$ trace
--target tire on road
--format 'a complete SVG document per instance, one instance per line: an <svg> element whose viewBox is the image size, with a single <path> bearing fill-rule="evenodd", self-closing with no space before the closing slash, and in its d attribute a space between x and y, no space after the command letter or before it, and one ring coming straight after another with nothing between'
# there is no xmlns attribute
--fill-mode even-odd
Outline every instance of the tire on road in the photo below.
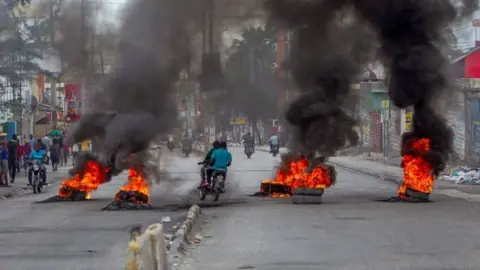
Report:
<svg viewBox="0 0 480 270"><path fill-rule="evenodd" d="M292 203L295 204L321 204L322 202L322 198L324 193L324 189L322 188L298 188L292 190Z"/></svg>

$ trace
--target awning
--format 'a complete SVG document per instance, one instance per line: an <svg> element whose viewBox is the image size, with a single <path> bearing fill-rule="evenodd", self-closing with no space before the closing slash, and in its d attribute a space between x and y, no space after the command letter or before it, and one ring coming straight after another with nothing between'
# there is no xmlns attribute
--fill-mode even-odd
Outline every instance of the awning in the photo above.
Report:
<svg viewBox="0 0 480 270"><path fill-rule="evenodd" d="M44 117L38 120L35 124L38 125L46 125L51 123L50 118L47 116Z"/></svg>

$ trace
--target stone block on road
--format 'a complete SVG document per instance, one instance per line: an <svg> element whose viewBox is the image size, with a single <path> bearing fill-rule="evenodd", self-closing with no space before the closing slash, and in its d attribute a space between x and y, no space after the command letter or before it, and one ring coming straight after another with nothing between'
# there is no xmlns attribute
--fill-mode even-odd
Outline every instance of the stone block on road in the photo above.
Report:
<svg viewBox="0 0 480 270"><path fill-rule="evenodd" d="M321 204L322 202L322 197L324 193L324 189L322 188L297 188L292 190L292 203L295 204Z"/></svg>
<svg viewBox="0 0 480 270"><path fill-rule="evenodd" d="M127 257L126 270L166 270L168 266L166 252L166 246L164 238L163 225L159 223L149 226L143 233L132 240L129 246Z"/></svg>

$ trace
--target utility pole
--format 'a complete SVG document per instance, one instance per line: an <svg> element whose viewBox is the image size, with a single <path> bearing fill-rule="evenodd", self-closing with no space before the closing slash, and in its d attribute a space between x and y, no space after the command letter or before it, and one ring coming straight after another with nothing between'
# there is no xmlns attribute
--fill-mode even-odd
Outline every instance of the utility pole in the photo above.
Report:
<svg viewBox="0 0 480 270"><path fill-rule="evenodd" d="M286 96L284 84L285 78L284 62L285 60L285 33L284 29L280 26L278 26L277 33L277 58L278 74L277 87L278 107L278 111L281 112L285 104L286 100ZM285 131L285 125L283 117L279 117L278 129L280 140L285 142L286 137L287 135ZM283 132L283 136L279 134Z"/></svg>
<svg viewBox="0 0 480 270"><path fill-rule="evenodd" d="M85 4L86 6L86 0L81 0L81 32L82 66L82 71L81 94L81 106L80 110L81 114L83 114L85 110L85 105L84 103L86 95L86 86L89 80L89 72L87 71L88 67L88 54L86 50L86 35L87 37L86 28L86 9Z"/></svg>
<svg viewBox="0 0 480 270"><path fill-rule="evenodd" d="M54 74L53 76L52 74L51 85L51 95L50 93L51 98L50 105L52 109L51 110L51 116L53 124L53 128L56 129L57 127L57 112L56 108L57 104L57 79ZM55 6L54 0L50 0L50 42L52 46L52 48L55 40L54 16L54 4Z"/></svg>
<svg viewBox="0 0 480 270"><path fill-rule="evenodd" d="M203 75L207 74L206 81L209 88L215 85L213 82L214 78L212 75L211 70L204 70L210 68L211 68L214 50L214 0L204 0L203 4L202 17L202 49L203 53L202 58ZM205 149L208 149L210 144L215 138L216 133L215 126L216 119L215 118L215 103L212 94L217 89L202 89L204 96L203 98L205 102L210 103L206 108L210 110L205 112L205 118L206 122L204 136Z"/></svg>

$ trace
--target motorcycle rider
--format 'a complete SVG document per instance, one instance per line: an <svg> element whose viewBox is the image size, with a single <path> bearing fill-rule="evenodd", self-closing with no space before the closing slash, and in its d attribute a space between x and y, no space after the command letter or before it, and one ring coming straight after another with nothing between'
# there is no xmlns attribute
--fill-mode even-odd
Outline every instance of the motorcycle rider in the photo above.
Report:
<svg viewBox="0 0 480 270"><path fill-rule="evenodd" d="M272 133L274 134L270 137L269 141L270 149L270 153L274 152L273 151L273 146L278 146L279 144L279 140L277 135L275 134L277 133Z"/></svg>
<svg viewBox="0 0 480 270"><path fill-rule="evenodd" d="M46 169L44 165L44 161L47 154L45 150L41 149L41 144L37 142L37 143L34 144L34 149L31 151L30 156L30 165L33 160L38 160L41 167L40 169L43 171L44 175L44 179L42 179L42 185L46 185ZM31 165L29 169L28 176L29 184L32 185L32 177L33 169Z"/></svg>
<svg viewBox="0 0 480 270"><path fill-rule="evenodd" d="M214 141L212 146L213 146L208 152L204 160L198 163L198 165L204 165L201 170L201 175L202 181L199 187L199 189L202 185L204 179L208 181L206 183L210 182L210 180L212 173L212 169L207 166L210 164L211 157L214 151L219 148L220 144L220 142L218 141Z"/></svg>
<svg viewBox="0 0 480 270"><path fill-rule="evenodd" d="M167 145L169 149L173 149L175 144L174 140L174 136L170 134L168 136L168 140Z"/></svg>
<svg viewBox="0 0 480 270"><path fill-rule="evenodd" d="M188 149L192 149L193 141L191 137L186 134L185 135L182 141L182 145L183 149L190 148Z"/></svg>
<svg viewBox="0 0 480 270"><path fill-rule="evenodd" d="M255 143L254 139L250 132L246 132L248 133L244 135L243 140L244 146L244 150L248 149L246 148L248 147L252 147L254 151Z"/></svg>
<svg viewBox="0 0 480 270"><path fill-rule="evenodd" d="M213 172L214 171L218 169L225 171L224 172L224 179L226 179L227 167L229 167L230 166L232 161L232 157L231 153L227 150L227 143L223 141L219 143L219 148L213 151L209 162L212 167ZM211 183L211 179L207 179L209 186Z"/></svg>

